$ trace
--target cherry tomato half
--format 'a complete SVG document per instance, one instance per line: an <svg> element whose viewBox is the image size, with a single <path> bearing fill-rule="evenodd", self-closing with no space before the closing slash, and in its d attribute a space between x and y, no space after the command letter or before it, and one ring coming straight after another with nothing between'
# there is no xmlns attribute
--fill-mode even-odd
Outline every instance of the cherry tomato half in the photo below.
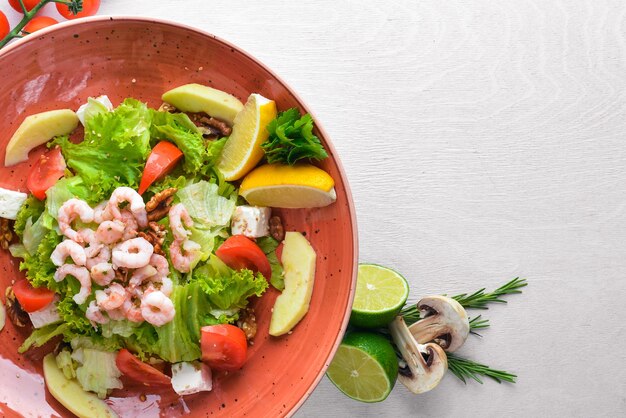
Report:
<svg viewBox="0 0 626 418"><path fill-rule="evenodd" d="M100 5L100 0L83 0L83 4L82 11L75 15L71 13L68 6L60 3L56 3L56 7L59 14L60 14L65 18L71 20L83 17L93 16L98 12Z"/></svg>
<svg viewBox="0 0 626 418"><path fill-rule="evenodd" d="M0 12L0 39L3 39L10 31L10 26L7 18L5 14L1 11Z"/></svg>
<svg viewBox="0 0 626 418"><path fill-rule="evenodd" d="M24 5L27 11L31 11L40 1L41 0L23 0ZM21 13L23 12L19 2L19 0L8 0L8 1L12 8Z"/></svg>
<svg viewBox="0 0 626 418"><path fill-rule="evenodd" d="M30 22L26 24L22 31L24 35L33 33L42 29L53 25L59 23L58 21L50 17L46 16L38 16L33 18Z"/></svg>
<svg viewBox="0 0 626 418"><path fill-rule="evenodd" d="M247 349L247 341L244 332L239 328L233 325L224 324L207 326L201 328L201 342L202 360L210 367L215 370L232 371L240 369L246 361Z"/></svg>
<svg viewBox="0 0 626 418"><path fill-rule="evenodd" d="M271 267L267 257L257 244L250 239L242 235L233 235L226 240L218 249L215 254L227 265L231 268L236 270L243 269L249 269L255 272L259 272L269 281L271 277Z"/></svg>
<svg viewBox="0 0 626 418"><path fill-rule="evenodd" d="M66 167L64 159L59 148L55 148L39 156L39 160L35 163L30 172L27 182L27 187L37 199L42 200L46 198L46 191L56 183L64 174Z"/></svg>
<svg viewBox="0 0 626 418"><path fill-rule="evenodd" d="M161 141L153 148L146 162L138 191L139 194L143 194L153 182L161 178L171 171L184 154L173 144L167 141Z"/></svg>
<svg viewBox="0 0 626 418"><path fill-rule="evenodd" d="M116 356L116 365L121 372L129 378L148 386L154 387L171 386L171 379L167 376L152 366L143 362L129 351L126 349L121 349Z"/></svg>
<svg viewBox="0 0 626 418"><path fill-rule="evenodd" d="M27 279L21 279L14 284L12 288L16 298L24 311L29 312L35 312L44 308L52 302L54 298L54 292L46 288L34 288Z"/></svg>

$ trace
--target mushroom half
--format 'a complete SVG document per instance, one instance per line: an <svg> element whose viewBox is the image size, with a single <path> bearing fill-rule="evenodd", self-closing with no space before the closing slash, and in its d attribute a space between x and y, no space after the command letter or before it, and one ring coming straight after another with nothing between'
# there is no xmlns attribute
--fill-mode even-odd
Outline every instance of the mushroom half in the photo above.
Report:
<svg viewBox="0 0 626 418"><path fill-rule="evenodd" d="M462 346L467 338L470 328L468 316L464 308L455 300L448 297L435 295L426 297L422 299L418 302L417 307L420 311L421 319L410 326L409 329L415 340L421 344L432 342L436 343L446 351L453 352Z"/></svg>
<svg viewBox="0 0 626 418"><path fill-rule="evenodd" d="M443 349L438 345L433 343L419 344L412 335L402 316L397 316L389 326L389 330L396 345L400 351L409 369L410 373L402 373L398 375L398 380L412 392L418 394L426 392L431 390L437 386L445 374L448 367L447 358Z"/></svg>

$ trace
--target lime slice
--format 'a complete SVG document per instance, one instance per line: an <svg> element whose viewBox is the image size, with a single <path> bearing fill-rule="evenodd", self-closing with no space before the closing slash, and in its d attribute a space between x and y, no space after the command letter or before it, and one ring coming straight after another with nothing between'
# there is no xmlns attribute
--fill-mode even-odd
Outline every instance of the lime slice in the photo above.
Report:
<svg viewBox="0 0 626 418"><path fill-rule="evenodd" d="M358 269L357 284L350 322L354 326L366 328L374 328L383 327L389 324L403 307L408 297L409 289L406 279L395 271L385 267L373 264L360 264Z"/></svg>
<svg viewBox="0 0 626 418"><path fill-rule="evenodd" d="M347 335L337 351L327 371L327 376L336 387L352 399L364 402L379 402L387 398L395 383L398 373L398 361L394 350L389 340L378 334L366 332L354 332Z"/></svg>

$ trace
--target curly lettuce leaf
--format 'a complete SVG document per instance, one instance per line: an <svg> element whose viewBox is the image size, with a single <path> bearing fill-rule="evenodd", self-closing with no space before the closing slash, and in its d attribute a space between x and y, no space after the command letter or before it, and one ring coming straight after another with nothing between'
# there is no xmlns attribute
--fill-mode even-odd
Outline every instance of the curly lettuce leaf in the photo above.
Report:
<svg viewBox="0 0 626 418"><path fill-rule="evenodd" d="M301 160L322 160L329 156L317 136L313 134L313 118L308 114L301 116L299 111L296 107L289 110L279 113L275 119L269 123L266 129L269 133L268 140L264 142L261 146L265 152L267 159L269 163L280 163L292 165Z"/></svg>
<svg viewBox="0 0 626 418"><path fill-rule="evenodd" d="M55 247L62 241L62 236L58 235L55 230L49 230L42 238L34 254L26 256L20 264L20 270L26 270L26 276L34 287L41 287L43 286L55 291L58 291L64 288L63 282L59 283L55 282L53 277L57 267L50 261L50 256Z"/></svg>
<svg viewBox="0 0 626 418"><path fill-rule="evenodd" d="M257 244L266 255L271 267L272 274L270 282L273 287L280 291L284 290L285 286L284 281L284 270L282 264L280 263L276 254L276 249L279 243L275 238L267 236L256 239Z"/></svg>
<svg viewBox="0 0 626 418"><path fill-rule="evenodd" d="M49 230L43 224L43 220L44 216L40 216L33 224L32 218L29 218L24 229L22 242L27 252L31 255L35 254L44 237Z"/></svg>
<svg viewBox="0 0 626 418"><path fill-rule="evenodd" d="M69 333L69 325L64 323L56 323L50 324L34 330L31 334L18 349L18 353L23 353L32 347L40 347L55 337Z"/></svg>
<svg viewBox="0 0 626 418"><path fill-rule="evenodd" d="M194 175L203 169L209 158L205 144L201 133L195 125L185 113L173 113L151 110L152 118L151 135L153 139L153 145L158 140L167 140L172 142L184 153L183 168L186 173Z"/></svg>
<svg viewBox="0 0 626 418"><path fill-rule="evenodd" d="M96 203L109 197L111 193L115 188L123 185L135 188L138 186L146 159L150 151L150 135L151 115L150 111L145 104L133 99L126 99L121 105L111 112L98 113L86 122L84 142L76 144L70 142L67 136L59 137L53 141L52 145L59 145L68 167L83 179L90 193L87 200L90 203Z"/></svg>
<svg viewBox="0 0 626 418"><path fill-rule="evenodd" d="M14 231L20 239L22 239L24 230L29 219L38 219L43 212L45 208L44 202L40 201L32 195L29 195L19 211L14 224Z"/></svg>

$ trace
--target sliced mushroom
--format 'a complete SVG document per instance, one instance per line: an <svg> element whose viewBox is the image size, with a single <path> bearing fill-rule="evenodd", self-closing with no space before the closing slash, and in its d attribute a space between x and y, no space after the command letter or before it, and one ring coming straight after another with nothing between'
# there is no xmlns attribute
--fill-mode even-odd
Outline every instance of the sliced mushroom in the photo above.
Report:
<svg viewBox="0 0 626 418"><path fill-rule="evenodd" d="M417 342L409 330L402 316L397 316L389 326L390 331L394 341L401 353L411 373L402 373L398 375L398 380L412 392L418 394L426 392L431 390L437 386L443 377L448 367L447 357L443 349L435 343L429 343L422 345Z"/></svg>
<svg viewBox="0 0 626 418"><path fill-rule="evenodd" d="M451 298L443 296L431 296L421 299L417 305L422 318L408 328L414 337L421 345L430 342L435 342L446 351L453 352L463 345L469 333L469 320L465 309L455 300Z"/></svg>

